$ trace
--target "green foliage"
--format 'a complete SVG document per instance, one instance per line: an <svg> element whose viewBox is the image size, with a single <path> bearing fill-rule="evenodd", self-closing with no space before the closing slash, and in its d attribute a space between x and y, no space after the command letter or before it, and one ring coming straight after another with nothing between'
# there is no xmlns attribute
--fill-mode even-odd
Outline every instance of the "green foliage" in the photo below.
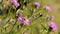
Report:
<svg viewBox="0 0 60 34"><path fill-rule="evenodd" d="M46 20L46 17L48 13L48 11L44 10L43 7L45 5L45 2L43 0L26 0L26 1L25 0L19 0L19 2L20 4L19 4L19 7L21 5L21 7L18 10L16 10L16 7L13 7L9 5L9 2L7 2L8 3L8 5L5 6L5 8L2 7L3 4L0 4L0 13L2 13L3 15L0 14L0 18L2 18L3 22L0 24L0 32L1 34L23 34L23 33L26 33L26 34L46 34L48 30L48 26L47 26L47 23L48 21ZM17 19L16 19L16 14L18 12L23 14L23 17L24 17L30 20L30 26L27 26L27 25L21 25L21 23L17 21ZM39 8L36 8L34 7L34 2L40 2L40 7ZM13 22L11 23L7 21L5 19L7 19L7 18L12 18L13 19ZM22 7L24 3L24 1L27 2L27 6L25 8ZM41 13L42 15L39 14ZM7 8L5 9L5 8ZM6 0L5 0L6 1ZM9 1L9 0L8 1ZM1 8L2 8L2 9Z"/></svg>

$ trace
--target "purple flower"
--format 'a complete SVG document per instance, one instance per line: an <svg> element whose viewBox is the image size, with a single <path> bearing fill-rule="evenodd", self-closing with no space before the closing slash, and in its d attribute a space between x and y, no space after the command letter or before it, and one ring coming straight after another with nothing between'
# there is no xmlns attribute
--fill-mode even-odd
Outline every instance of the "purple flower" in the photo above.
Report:
<svg viewBox="0 0 60 34"><path fill-rule="evenodd" d="M22 17L18 17L17 19L20 23L24 23L22 22L24 21Z"/></svg>
<svg viewBox="0 0 60 34"><path fill-rule="evenodd" d="M22 13L17 12L16 15L18 17L22 17L23 16Z"/></svg>
<svg viewBox="0 0 60 34"><path fill-rule="evenodd" d="M0 23L2 23L2 19L0 19Z"/></svg>
<svg viewBox="0 0 60 34"><path fill-rule="evenodd" d="M23 23L29 26L30 25L30 21L27 19L25 19Z"/></svg>
<svg viewBox="0 0 60 34"><path fill-rule="evenodd" d="M27 19L23 17L21 13L17 12L17 17L18 15L17 20L18 21L22 24L26 25L30 25L30 21Z"/></svg>
<svg viewBox="0 0 60 34"><path fill-rule="evenodd" d="M27 19L20 17L17 18L17 19L19 22L24 24L25 25L30 25L30 21Z"/></svg>
<svg viewBox="0 0 60 34"><path fill-rule="evenodd" d="M16 7L20 6L19 5L18 0L10 0L11 4Z"/></svg>
<svg viewBox="0 0 60 34"><path fill-rule="evenodd" d="M43 8L48 11L52 11L52 8L49 6L44 6Z"/></svg>
<svg viewBox="0 0 60 34"><path fill-rule="evenodd" d="M40 6L40 3L38 2L34 2L35 7L39 8L38 7Z"/></svg>
<svg viewBox="0 0 60 34"><path fill-rule="evenodd" d="M48 22L48 26L52 28L53 31L56 31L57 29L57 27L55 23L53 22Z"/></svg>

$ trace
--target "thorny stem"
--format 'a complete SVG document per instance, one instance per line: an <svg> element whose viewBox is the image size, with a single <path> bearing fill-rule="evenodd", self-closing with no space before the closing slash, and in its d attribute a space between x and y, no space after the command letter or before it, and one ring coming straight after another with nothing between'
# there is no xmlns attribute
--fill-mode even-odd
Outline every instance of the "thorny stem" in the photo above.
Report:
<svg viewBox="0 0 60 34"><path fill-rule="evenodd" d="M8 16L10 16L11 7L9 10Z"/></svg>
<svg viewBox="0 0 60 34"><path fill-rule="evenodd" d="M10 7L8 14L9 15L7 15L2 19L4 19L9 16L10 16L10 13L11 9Z"/></svg>
<svg viewBox="0 0 60 34"><path fill-rule="evenodd" d="M17 20L16 21L13 25L11 31L10 29L9 33L12 32L13 29L17 22ZM16 20L17 18L15 15ZM17 11L16 8L15 10ZM9 12L10 14L10 11Z"/></svg>
<svg viewBox="0 0 60 34"><path fill-rule="evenodd" d="M43 28L47 30L45 26L40 23Z"/></svg>
<svg viewBox="0 0 60 34"><path fill-rule="evenodd" d="M17 19L16 21L12 27L9 33L12 32L13 29L17 22Z"/></svg>

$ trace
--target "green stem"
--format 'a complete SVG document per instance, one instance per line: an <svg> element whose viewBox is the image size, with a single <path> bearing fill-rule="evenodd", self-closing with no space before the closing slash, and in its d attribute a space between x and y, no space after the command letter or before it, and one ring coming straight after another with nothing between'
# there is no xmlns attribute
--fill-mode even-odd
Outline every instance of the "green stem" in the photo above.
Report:
<svg viewBox="0 0 60 34"><path fill-rule="evenodd" d="M12 32L13 29L17 22L17 19L16 21L12 27L12 28L9 33Z"/></svg>
<svg viewBox="0 0 60 34"><path fill-rule="evenodd" d="M48 30L47 34L49 34L51 31Z"/></svg>
<svg viewBox="0 0 60 34"><path fill-rule="evenodd" d="M40 23L43 28L47 30L47 28L43 25Z"/></svg>
<svg viewBox="0 0 60 34"><path fill-rule="evenodd" d="M8 14L9 17L10 15L10 13L11 9L10 7Z"/></svg>
<svg viewBox="0 0 60 34"><path fill-rule="evenodd" d="M30 19L37 14L41 13L40 12L40 11L32 15L29 19Z"/></svg>

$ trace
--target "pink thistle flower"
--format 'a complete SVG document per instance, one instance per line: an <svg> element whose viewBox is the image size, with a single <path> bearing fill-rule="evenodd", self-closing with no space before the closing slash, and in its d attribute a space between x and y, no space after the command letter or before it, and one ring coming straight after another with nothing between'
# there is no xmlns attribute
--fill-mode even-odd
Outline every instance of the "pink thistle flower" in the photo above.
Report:
<svg viewBox="0 0 60 34"><path fill-rule="evenodd" d="M23 21L22 17L18 17L17 20L21 23L23 23L24 19Z"/></svg>
<svg viewBox="0 0 60 34"><path fill-rule="evenodd" d="M38 2L34 2L35 7L39 8L38 7L40 6L40 3Z"/></svg>
<svg viewBox="0 0 60 34"><path fill-rule="evenodd" d="M19 5L18 1L16 0L12 0L10 1L13 6L18 7Z"/></svg>
<svg viewBox="0 0 60 34"><path fill-rule="evenodd" d="M30 25L30 21L27 19L20 17L18 17L17 20L22 24L23 23L25 25Z"/></svg>
<svg viewBox="0 0 60 34"><path fill-rule="evenodd" d="M23 23L24 23L24 24L29 26L30 25L30 21L27 19L25 19Z"/></svg>
<svg viewBox="0 0 60 34"><path fill-rule="evenodd" d="M52 28L53 31L56 31L57 29L57 27L55 23L53 22L48 22L48 26Z"/></svg>
<svg viewBox="0 0 60 34"><path fill-rule="evenodd" d="M52 8L49 6L44 6L43 8L48 11L52 11Z"/></svg>
<svg viewBox="0 0 60 34"><path fill-rule="evenodd" d="M22 17L23 16L22 13L17 12L16 15L18 17Z"/></svg>
<svg viewBox="0 0 60 34"><path fill-rule="evenodd" d="M26 25L30 25L30 21L29 20L24 18L22 15L23 14L17 13L17 17L18 15L17 19L20 23Z"/></svg>
<svg viewBox="0 0 60 34"><path fill-rule="evenodd" d="M2 23L2 19L0 19L0 23Z"/></svg>

